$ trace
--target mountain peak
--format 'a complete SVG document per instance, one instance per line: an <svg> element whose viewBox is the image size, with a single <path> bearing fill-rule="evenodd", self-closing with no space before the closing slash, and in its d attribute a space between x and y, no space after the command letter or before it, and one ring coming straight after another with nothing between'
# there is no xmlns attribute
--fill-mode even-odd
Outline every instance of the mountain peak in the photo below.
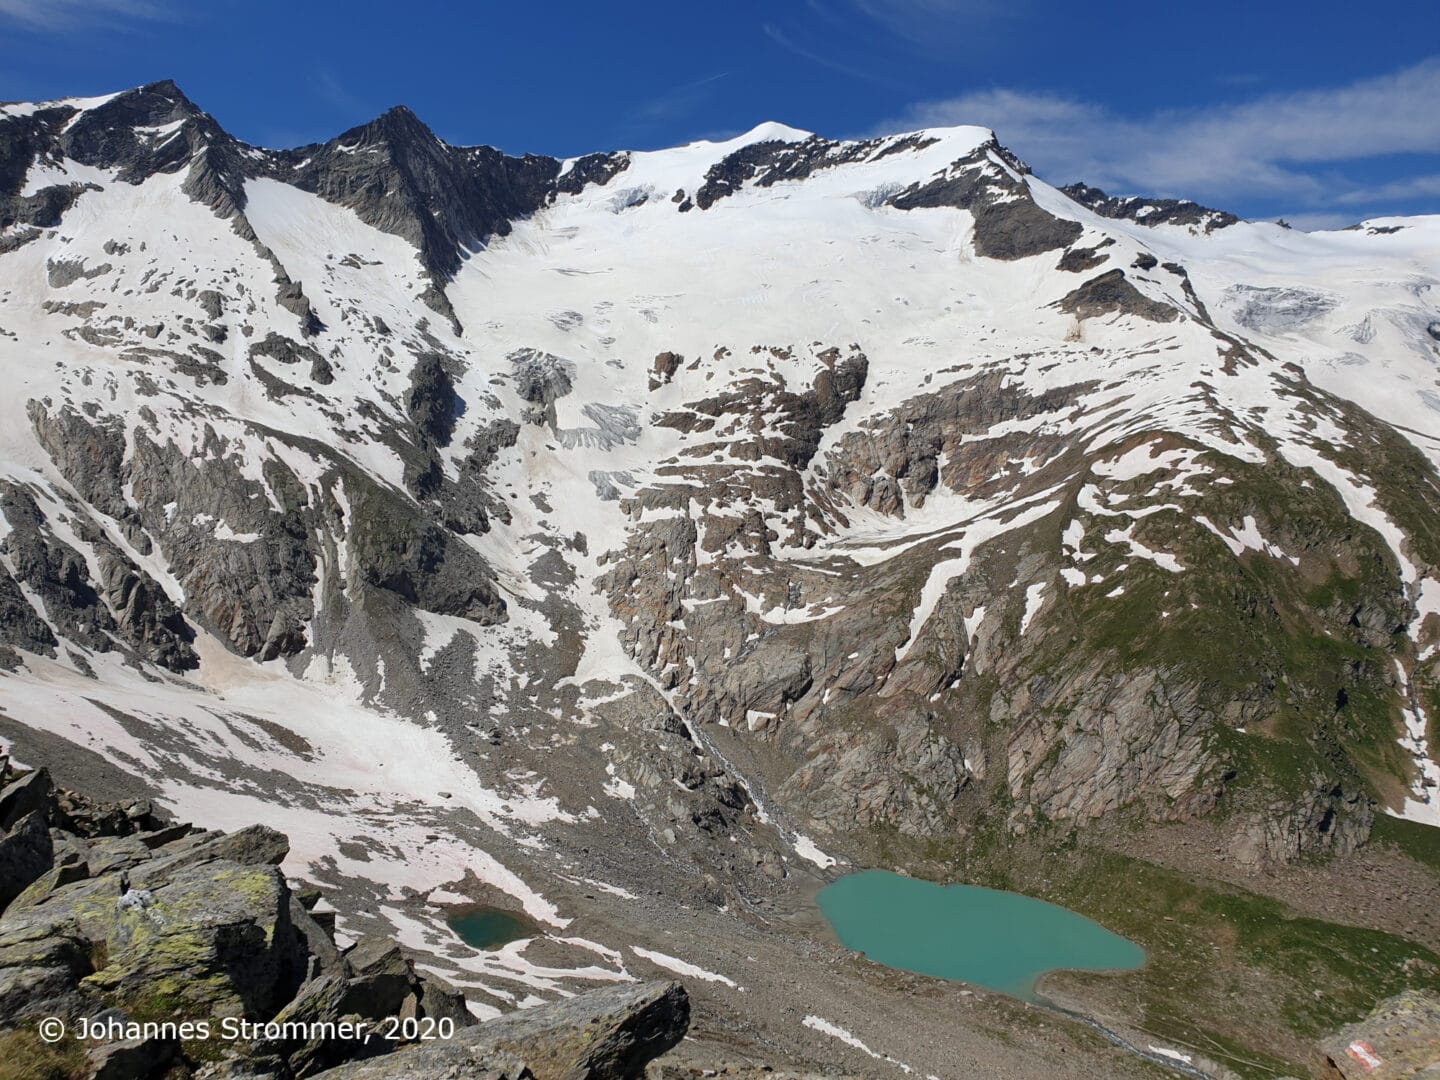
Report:
<svg viewBox="0 0 1440 1080"><path fill-rule="evenodd" d="M793 127L777 121L765 121L757 125L732 141L745 143L768 142L801 142L815 137L815 133Z"/></svg>
<svg viewBox="0 0 1440 1080"><path fill-rule="evenodd" d="M411 144L420 139L428 143L437 139L433 132L408 106L398 103L370 121L350 129L333 139L332 143L347 147L377 145L381 144L396 145Z"/></svg>
<svg viewBox="0 0 1440 1080"><path fill-rule="evenodd" d="M141 123L167 123L175 120L200 115L203 111L188 98L173 80L166 79L137 86L97 100L95 104L81 110L87 112L104 112L108 121L124 124Z"/></svg>

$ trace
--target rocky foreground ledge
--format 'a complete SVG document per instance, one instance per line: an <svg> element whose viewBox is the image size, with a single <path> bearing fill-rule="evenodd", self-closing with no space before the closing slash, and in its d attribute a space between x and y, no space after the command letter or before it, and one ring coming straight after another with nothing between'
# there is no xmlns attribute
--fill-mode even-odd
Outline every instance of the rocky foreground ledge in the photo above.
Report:
<svg viewBox="0 0 1440 1080"><path fill-rule="evenodd" d="M163 821L146 801L105 805L54 787L45 769L19 774L0 761L0 1075L31 1080L149 1080L299 1078L473 1077L494 1080L616 1080L640 1076L648 1063L680 1042L688 1027L690 1007L685 989L673 981L615 986L478 1024L460 992L434 975L419 972L394 941L369 936L342 950L335 944L333 915L317 909L321 894L311 887L292 887L279 868L289 849L286 836L259 825L226 834ZM83 1038L98 1025L105 1031L101 1038Z"/></svg>

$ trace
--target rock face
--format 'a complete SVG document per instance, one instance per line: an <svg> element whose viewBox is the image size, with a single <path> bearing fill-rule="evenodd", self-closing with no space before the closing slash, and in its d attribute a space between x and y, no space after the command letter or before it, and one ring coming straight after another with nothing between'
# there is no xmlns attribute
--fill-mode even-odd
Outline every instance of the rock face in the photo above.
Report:
<svg viewBox="0 0 1440 1080"><path fill-rule="evenodd" d="M1363 1020L1347 1027L1322 1042L1318 1047L1317 1075L1327 1080L1356 1080L1361 1077L1389 1080L1440 1075L1440 997L1420 991L1411 991L1383 1001Z"/></svg>
<svg viewBox="0 0 1440 1080"><path fill-rule="evenodd" d="M1117 268L1090 280L1060 300L1060 309L1083 318L1092 318L1107 314L1122 313L1132 314L1156 322L1169 322L1177 318L1179 313L1169 306L1155 302L1142 294L1127 280L1124 270Z"/></svg>
<svg viewBox="0 0 1440 1080"><path fill-rule="evenodd" d="M365 222L415 243L430 270L444 279L456 268L461 250L475 246L493 234L508 232L510 219L529 214L544 204L560 171L555 159L539 157L510 158L489 148L452 148L442 143L409 109L398 105L372 122L347 131L328 143L294 150L276 161L277 168L292 167L291 183L354 210Z"/></svg>

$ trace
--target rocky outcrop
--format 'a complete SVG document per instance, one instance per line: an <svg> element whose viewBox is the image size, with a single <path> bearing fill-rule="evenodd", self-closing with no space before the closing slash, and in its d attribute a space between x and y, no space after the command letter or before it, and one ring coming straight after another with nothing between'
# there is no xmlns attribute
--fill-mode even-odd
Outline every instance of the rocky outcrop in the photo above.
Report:
<svg viewBox="0 0 1440 1080"><path fill-rule="evenodd" d="M44 813L31 812L7 827L0 839L0 906L7 905L50 869L54 855L53 846Z"/></svg>
<svg viewBox="0 0 1440 1080"><path fill-rule="evenodd" d="M1238 223L1241 219L1230 213L1205 207L1188 200L1153 198L1139 196L1117 197L1107 195L1104 191L1078 181L1060 189L1065 195L1094 212L1108 218L1130 220L1147 226L1172 225L1195 227L1207 233Z"/></svg>
<svg viewBox="0 0 1440 1080"><path fill-rule="evenodd" d="M950 207L971 211L975 221L974 244L978 255L1011 261L1067 246L1083 232L1078 222L1061 219L1040 208L1031 197L1023 179L1024 166L992 139L964 158L953 162L943 174L882 196L888 204L903 210ZM932 145L934 139L919 133L906 138L835 142L813 135L797 141L770 139L747 144L713 164L693 196L693 205L703 211L749 184L763 189L785 181L800 181L816 172ZM689 209L690 197L680 202L679 210Z"/></svg>
<svg viewBox="0 0 1440 1080"><path fill-rule="evenodd" d="M991 141L967 158L954 162L944 174L925 182L917 182L890 199L889 203L902 211L945 206L969 210L974 218L973 242L977 255L1009 261L1067 247L1083 234L1080 223L1056 217L1036 204L1023 179L998 143Z"/></svg>
<svg viewBox="0 0 1440 1080"><path fill-rule="evenodd" d="M423 353L417 360L411 374L411 384L405 400L406 411L424 440L438 448L450 445L456 422L463 408L463 403L456 392L452 376L446 369L443 356L435 353Z"/></svg>
<svg viewBox="0 0 1440 1080"><path fill-rule="evenodd" d="M21 663L17 648L43 656L54 656L58 642L48 624L34 609L15 580L6 572L0 574L0 667L12 669Z"/></svg>
<svg viewBox="0 0 1440 1080"><path fill-rule="evenodd" d="M1279 801L1258 810L1238 815L1231 844L1232 855L1240 865L1253 868L1292 862L1305 856L1320 857L1342 856L1354 853L1369 837L1375 814L1369 798L1352 783L1326 783L1322 777L1307 798Z"/></svg>
<svg viewBox="0 0 1440 1080"><path fill-rule="evenodd" d="M683 362L683 357L676 353L669 351L664 351L657 354L652 362L651 369L652 374L649 381L649 388L653 391L664 385L668 384L674 377Z"/></svg>
<svg viewBox="0 0 1440 1080"><path fill-rule="evenodd" d="M304 147L275 156L275 166L291 184L351 209L367 224L402 237L416 246L426 267L441 282L459 266L461 251L478 246L490 236L509 233L511 220L533 213L548 201L561 167L556 159L531 155L515 158L488 147L454 148L442 142L405 106L396 106L371 122L351 129L325 144Z"/></svg>
<svg viewBox="0 0 1440 1080"><path fill-rule="evenodd" d="M573 362L538 350L526 348L511 353L508 358L513 367L513 376L516 393L532 407L526 413L527 422L555 427L555 402L572 391L577 369Z"/></svg>
<svg viewBox="0 0 1440 1080"><path fill-rule="evenodd" d="M11 612L6 626L0 629L0 641L43 654L53 652L52 625L70 641L99 653L112 651L120 641L132 647L136 655L177 672L193 668L197 662L189 643L194 635L175 606L156 582L131 562L93 526L78 523L76 533L91 544L99 570L92 579L92 569L82 553L61 539L31 493L15 485L0 485L0 510L9 528L0 550L8 559L18 585L25 586L40 604L46 619L41 620L14 590L0 590L0 606Z"/></svg>
<svg viewBox="0 0 1440 1080"><path fill-rule="evenodd" d="M130 543L143 553L153 548L152 535L166 535L170 567L186 591L187 609L241 652L262 660L293 655L308 644L305 628L314 617L315 583L329 520L293 472L275 459L263 469L264 483L246 475L242 447L209 432L207 457L196 457L138 430L127 455L119 433L66 409L52 414L37 404L32 414L36 432L59 466L93 506L108 507ZM436 494L445 510L440 525L414 503L352 471L348 528L357 581L429 611L495 623L505 619L505 607L486 562L451 532L485 532L487 506L494 507L474 469L466 468L457 482L442 479ZM100 557L100 582L93 582L83 556L43 533L44 519L27 494L16 491L10 516L29 523L6 539L21 555L22 579L52 604L68 636L102 652L114 647L114 629L122 630L141 655L179 670L195 666L190 631L164 592L93 526L80 530ZM418 476L425 461L440 475L433 455L439 439L448 441L460 404L437 358L433 372L422 359L420 381L408 404L414 418ZM47 625L35 623L0 584L0 611L9 610L10 642L34 652L49 649ZM253 348L282 363L320 359L313 349L273 335ZM316 445L301 450L323 461L329 453ZM495 428L491 438L504 441L508 429Z"/></svg>
<svg viewBox="0 0 1440 1080"><path fill-rule="evenodd" d="M1132 314L1153 322L1172 322L1179 314L1175 308L1154 300L1142 293L1127 279L1124 270L1117 268L1089 280L1057 302L1059 308L1082 319L1115 313Z"/></svg>
<svg viewBox="0 0 1440 1080"><path fill-rule="evenodd" d="M235 1042L224 1075L299 1078L355 1057L388 1050L394 1044L328 1036L325 1022L399 1017L445 1019L459 1030L474 1023L459 992L434 976L420 973L393 942L367 937L342 954L323 925L310 914L317 896L295 891L277 866L289 852L286 837L260 825L225 835L161 821L143 804L103 805L72 791L56 791L44 770L15 775L6 762L0 795L0 1029L26 1026L39 1017L111 1016L119 1023L239 1020L313 1023L313 1040ZM203 1059L213 1061L215 1046L162 1039L115 1040L89 1049L90 1077L187 1078Z"/></svg>
<svg viewBox="0 0 1440 1080"><path fill-rule="evenodd" d="M328 385L334 381L333 368L323 355L311 346L301 344L272 331L264 339L249 346L248 351L251 358L264 357L286 365L305 363L309 365L309 378L317 384Z"/></svg>
<svg viewBox="0 0 1440 1080"><path fill-rule="evenodd" d="M391 594L423 610L472 619L486 626L505 621L506 603L494 586L493 574L474 550L387 490L368 484L353 494L348 541L358 578L368 585Z"/></svg>
<svg viewBox="0 0 1440 1080"><path fill-rule="evenodd" d="M812 135L802 141L796 142L774 139L751 143L733 152L708 168L703 182L694 195L694 205L702 210L708 209L719 200L731 195L748 182L760 187L770 187L778 182L802 180L817 171L864 159L874 152L883 140L837 143Z"/></svg>
<svg viewBox="0 0 1440 1080"><path fill-rule="evenodd" d="M638 1080L648 1063L678 1044L688 1028L690 1010L686 991L676 982L650 982L591 991L574 998L508 1015L467 1030L453 1039L421 1045L369 1062L346 1066L321 1074L326 1080L388 1080L405 1077L453 1076L459 1078L503 1077L518 1080Z"/></svg>
<svg viewBox="0 0 1440 1080"><path fill-rule="evenodd" d="M1431 992L1407 991L1379 1003L1366 1018L1324 1039L1317 1048L1316 1075L1322 1080L1407 1080L1413 1078L1428 1080L1440 1074L1440 997Z"/></svg>

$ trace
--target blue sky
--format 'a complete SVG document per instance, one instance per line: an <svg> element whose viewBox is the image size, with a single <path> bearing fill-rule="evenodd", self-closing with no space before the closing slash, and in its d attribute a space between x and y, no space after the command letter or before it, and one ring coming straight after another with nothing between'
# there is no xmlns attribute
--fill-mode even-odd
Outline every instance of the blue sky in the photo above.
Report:
<svg viewBox="0 0 1440 1080"><path fill-rule="evenodd" d="M1305 226L1340 224L1382 214L1440 212L1440 3L1435 0L1213 0L1206 4L1022 0L731 0L729 4L408 2L301 0L0 0L0 99L27 100L96 93L169 77L241 139L283 147L327 138L400 102L409 105L446 140L567 156L595 149L650 148L736 133L770 118L836 138L960 122L990 126L1046 180L1083 179L1116 192L1187 196L1252 217L1283 216Z"/></svg>

